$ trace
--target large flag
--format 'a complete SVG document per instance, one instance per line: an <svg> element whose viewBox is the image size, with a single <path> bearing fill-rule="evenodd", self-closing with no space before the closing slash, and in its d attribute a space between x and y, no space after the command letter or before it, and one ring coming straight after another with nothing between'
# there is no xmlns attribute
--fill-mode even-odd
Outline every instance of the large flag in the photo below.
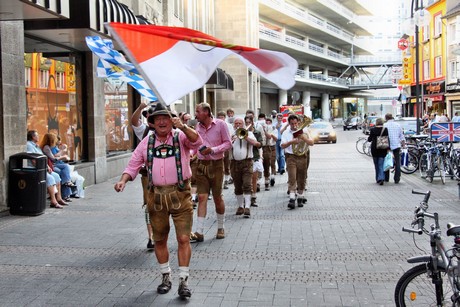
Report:
<svg viewBox="0 0 460 307"><path fill-rule="evenodd" d="M139 92L142 96L151 101L157 101L158 99L132 63L128 62L123 55L114 49L112 41L108 39L102 39L96 36L86 36L86 43L93 53L99 57L97 65L97 76L103 78L107 78L110 80L120 80L126 82Z"/></svg>
<svg viewBox="0 0 460 307"><path fill-rule="evenodd" d="M117 23L109 23L105 25L111 34L120 45L124 52L144 77L156 94L168 105L189 93L203 86L208 80L221 62L227 57L231 55L238 57L245 65L275 84L282 89L288 89L295 85L295 76L298 65L295 59L284 53L229 44L201 32L186 28L149 25L136 25Z"/></svg>

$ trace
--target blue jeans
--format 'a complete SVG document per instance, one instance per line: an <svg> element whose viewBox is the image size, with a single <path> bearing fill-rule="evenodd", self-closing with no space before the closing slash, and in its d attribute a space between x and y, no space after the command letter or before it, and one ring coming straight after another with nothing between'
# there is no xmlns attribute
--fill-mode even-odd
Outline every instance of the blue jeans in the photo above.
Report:
<svg viewBox="0 0 460 307"><path fill-rule="evenodd" d="M278 166L278 172L283 171L285 171L285 159L284 150L281 148L280 143L281 145L281 140L277 140L276 145L276 158Z"/></svg>
<svg viewBox="0 0 460 307"><path fill-rule="evenodd" d="M384 157L373 157L373 159L375 170L375 176L376 182L382 181L385 179L385 175L383 167L384 161Z"/></svg>
<svg viewBox="0 0 460 307"><path fill-rule="evenodd" d="M69 164L64 163L60 163L58 162L54 164L54 171L60 175L61 179L61 194L62 198L67 198L71 193L71 188L63 185L63 184L71 181Z"/></svg>

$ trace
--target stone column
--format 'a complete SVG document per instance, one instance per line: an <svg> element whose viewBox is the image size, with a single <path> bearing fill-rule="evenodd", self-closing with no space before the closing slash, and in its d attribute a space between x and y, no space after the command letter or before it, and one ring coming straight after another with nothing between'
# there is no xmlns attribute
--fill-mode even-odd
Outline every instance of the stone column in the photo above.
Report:
<svg viewBox="0 0 460 307"><path fill-rule="evenodd" d="M284 105L286 105L288 101L288 94L287 90L284 90L280 89L279 92L279 106Z"/></svg>
<svg viewBox="0 0 460 307"><path fill-rule="evenodd" d="M0 77L2 85L0 88L0 128L0 160L4 162L0 167L0 212L7 209L8 166L9 157L14 154L25 151L27 139L26 136L27 122L25 88L24 47L24 29L22 21L0 21Z"/></svg>
<svg viewBox="0 0 460 307"><path fill-rule="evenodd" d="M84 60L83 65L76 65L77 67L77 73L84 73L85 77L78 80L86 80L85 86L87 87L87 91L83 91L83 103L87 105L87 109L88 119L87 123L88 139L88 157L90 161L94 161L94 173L95 183L105 182L108 178L108 172L106 152L105 118L104 84L103 79L96 76L96 69L98 58L91 52L86 52L84 58L81 59ZM78 70L78 67L82 67L83 71Z"/></svg>
<svg viewBox="0 0 460 307"><path fill-rule="evenodd" d="M312 114L310 102L311 100L311 95L310 91L303 91L302 96L302 104L304 107L304 114L309 117L312 118Z"/></svg>
<svg viewBox="0 0 460 307"><path fill-rule="evenodd" d="M331 115L330 105L329 100L329 94L323 92L321 100L322 118L327 121L330 119Z"/></svg>

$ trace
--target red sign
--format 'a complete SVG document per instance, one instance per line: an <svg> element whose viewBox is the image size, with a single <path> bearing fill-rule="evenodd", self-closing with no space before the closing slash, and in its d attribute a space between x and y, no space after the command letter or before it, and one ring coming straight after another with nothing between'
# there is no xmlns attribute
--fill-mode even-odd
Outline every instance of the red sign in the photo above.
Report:
<svg viewBox="0 0 460 307"><path fill-rule="evenodd" d="M302 105L283 105L281 106L280 107L280 111L283 115L283 122L286 122L290 112L294 112L296 114L304 115L304 110Z"/></svg>
<svg viewBox="0 0 460 307"><path fill-rule="evenodd" d="M403 51L408 48L409 44L409 42L405 39L400 39L398 42L398 48Z"/></svg>

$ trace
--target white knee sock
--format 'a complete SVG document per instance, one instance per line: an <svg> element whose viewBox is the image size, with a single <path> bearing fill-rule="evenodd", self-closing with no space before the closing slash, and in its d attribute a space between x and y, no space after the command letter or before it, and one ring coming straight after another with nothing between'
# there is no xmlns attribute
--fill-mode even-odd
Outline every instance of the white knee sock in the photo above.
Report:
<svg viewBox="0 0 460 307"><path fill-rule="evenodd" d="M296 198L295 193L290 192L290 199L295 199Z"/></svg>
<svg viewBox="0 0 460 307"><path fill-rule="evenodd" d="M223 229L224 227L225 215L223 214L215 214L217 215L217 219L218 229Z"/></svg>
<svg viewBox="0 0 460 307"><path fill-rule="evenodd" d="M188 278L189 274L189 267L181 266L179 266L179 278L185 279Z"/></svg>
<svg viewBox="0 0 460 307"><path fill-rule="evenodd" d="M236 195L237 201L238 206L241 208L244 206L244 199L243 195Z"/></svg>
<svg viewBox="0 0 460 307"><path fill-rule="evenodd" d="M245 194L244 197L245 204L245 208L249 208L251 203L251 195L249 194Z"/></svg>
<svg viewBox="0 0 460 307"><path fill-rule="evenodd" d="M205 217L197 217L197 223L196 230L199 234L203 234L204 232L204 227Z"/></svg>
<svg viewBox="0 0 460 307"><path fill-rule="evenodd" d="M167 262L159 265L160 267L160 272L163 274L169 274L171 273L171 269L169 263L170 262Z"/></svg>

